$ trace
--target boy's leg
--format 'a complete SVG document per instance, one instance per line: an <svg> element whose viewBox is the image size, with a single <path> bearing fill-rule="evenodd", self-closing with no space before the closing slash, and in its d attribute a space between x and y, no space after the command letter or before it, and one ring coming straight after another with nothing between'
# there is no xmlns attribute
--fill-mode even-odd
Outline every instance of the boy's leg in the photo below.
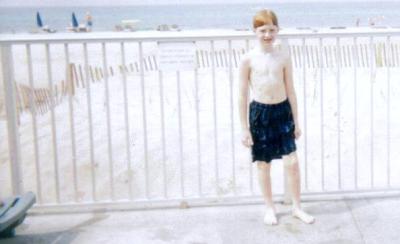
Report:
<svg viewBox="0 0 400 244"><path fill-rule="evenodd" d="M266 207L266 213L264 219L264 223L271 225L273 224L277 224L277 220L275 214L276 211L275 208L272 198L271 182L270 175L270 163L267 163L263 161L257 161L258 175L259 183L261 191L263 195L264 200Z"/></svg>
<svg viewBox="0 0 400 244"><path fill-rule="evenodd" d="M272 198L271 182L270 175L270 163L267 163L263 161L257 161L258 175L260 189L263 195L265 204L266 206L275 210L274 208L274 204Z"/></svg>
<svg viewBox="0 0 400 244"><path fill-rule="evenodd" d="M315 219L314 217L308 214L301 209L300 200L300 191L301 187L300 172L298 161L297 153L294 152L286 156L283 156L283 160L287 174L289 177L289 184L291 192L293 205L292 208L292 215L298 218L306 223L313 223Z"/></svg>

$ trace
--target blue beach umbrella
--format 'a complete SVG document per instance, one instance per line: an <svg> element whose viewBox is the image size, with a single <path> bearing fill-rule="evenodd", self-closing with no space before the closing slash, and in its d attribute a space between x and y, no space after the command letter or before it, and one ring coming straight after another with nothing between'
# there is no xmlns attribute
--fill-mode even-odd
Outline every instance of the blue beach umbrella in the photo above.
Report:
<svg viewBox="0 0 400 244"><path fill-rule="evenodd" d="M75 29L76 28L80 25L79 24L76 18L75 13L72 13L72 25Z"/></svg>
<svg viewBox="0 0 400 244"><path fill-rule="evenodd" d="M37 26L41 28L43 27L43 23L40 15L39 12L37 12L36 17Z"/></svg>

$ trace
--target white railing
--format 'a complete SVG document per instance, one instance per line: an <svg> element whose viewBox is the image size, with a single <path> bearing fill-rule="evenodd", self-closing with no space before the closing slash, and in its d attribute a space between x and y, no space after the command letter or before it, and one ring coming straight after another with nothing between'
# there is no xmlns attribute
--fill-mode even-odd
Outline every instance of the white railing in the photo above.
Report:
<svg viewBox="0 0 400 244"><path fill-rule="evenodd" d="M250 152L241 145L237 107L237 69L241 56L255 44L252 33L242 34L235 32L215 34L183 33L154 34L147 36L137 33L110 34L102 36L94 34L4 36L0 38L2 69L7 115L8 150L2 150L0 169L2 180L1 194L16 194L29 190L36 192L38 203L35 209L49 211L53 208L60 210L67 206L98 208L137 208L141 206L166 206L176 203L213 203L230 199L234 202L260 200L254 165L250 163ZM400 77L400 31L376 30L375 32L295 33L281 33L281 40L288 45L292 58L303 136L298 142L304 197L308 197L380 192L399 191L400 166L395 162L399 155L393 148L398 144L399 133L396 96L399 86L392 77ZM195 46L195 67L190 70L160 70L157 53L158 45L171 42L190 43ZM278 167L272 176L274 194L283 197L285 187L283 167Z"/></svg>

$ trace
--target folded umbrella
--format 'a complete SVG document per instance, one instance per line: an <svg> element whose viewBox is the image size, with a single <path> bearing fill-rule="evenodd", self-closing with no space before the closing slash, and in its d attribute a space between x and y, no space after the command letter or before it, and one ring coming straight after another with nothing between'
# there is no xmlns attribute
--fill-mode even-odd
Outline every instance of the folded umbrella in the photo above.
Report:
<svg viewBox="0 0 400 244"><path fill-rule="evenodd" d="M43 27L43 23L39 12L37 12L36 17L37 26L41 28Z"/></svg>
<svg viewBox="0 0 400 244"><path fill-rule="evenodd" d="M72 14L72 25L74 28L78 28L79 24L76 17L74 11Z"/></svg>

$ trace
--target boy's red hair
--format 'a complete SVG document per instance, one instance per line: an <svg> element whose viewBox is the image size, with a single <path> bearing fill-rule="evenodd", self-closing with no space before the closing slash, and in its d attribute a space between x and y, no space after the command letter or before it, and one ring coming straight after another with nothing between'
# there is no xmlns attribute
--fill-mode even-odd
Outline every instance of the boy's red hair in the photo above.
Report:
<svg viewBox="0 0 400 244"><path fill-rule="evenodd" d="M254 29L260 26L264 25L268 23L268 20L271 20L273 24L279 27L278 22L278 20L276 15L272 10L266 9L264 9L259 11L254 15L253 20L253 27Z"/></svg>

